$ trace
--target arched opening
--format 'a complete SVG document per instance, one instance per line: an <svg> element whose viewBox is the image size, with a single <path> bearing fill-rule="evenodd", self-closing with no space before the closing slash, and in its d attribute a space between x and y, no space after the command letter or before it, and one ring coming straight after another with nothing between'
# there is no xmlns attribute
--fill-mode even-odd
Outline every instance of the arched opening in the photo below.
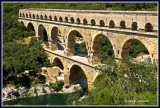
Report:
<svg viewBox="0 0 160 108"><path fill-rule="evenodd" d="M39 15L37 14L36 18L39 19Z"/></svg>
<svg viewBox="0 0 160 108"><path fill-rule="evenodd" d="M23 17L25 17L24 13L23 12Z"/></svg>
<svg viewBox="0 0 160 108"><path fill-rule="evenodd" d="M81 89L88 89L88 85L87 78L83 70L80 66L76 65L73 65L70 70L69 83L70 85L79 84L81 84L79 85L83 88Z"/></svg>
<svg viewBox="0 0 160 108"><path fill-rule="evenodd" d="M120 23L120 27L121 29L125 29L126 25L125 26L125 21L122 20Z"/></svg>
<svg viewBox="0 0 160 108"><path fill-rule="evenodd" d="M83 20L83 25L87 25L88 23L86 19Z"/></svg>
<svg viewBox="0 0 160 108"><path fill-rule="evenodd" d="M68 23L68 19L69 18L65 17L65 22Z"/></svg>
<svg viewBox="0 0 160 108"><path fill-rule="evenodd" d="M136 22L133 22L131 26L132 28L132 30L137 30L138 27Z"/></svg>
<svg viewBox="0 0 160 108"><path fill-rule="evenodd" d="M108 57L110 57L114 58L114 54L113 47L110 41L106 36L102 34L99 34L94 38L93 43L93 57L94 55L93 60L93 64L99 64L104 63L106 62Z"/></svg>
<svg viewBox="0 0 160 108"><path fill-rule="evenodd" d="M121 57L124 58L128 56L130 56L134 58L141 56L143 56L141 57L149 55L149 52L145 46L142 42L136 39L130 39L126 41L123 46L122 49Z"/></svg>
<svg viewBox="0 0 160 108"><path fill-rule="evenodd" d="M75 23L74 22L74 20L72 16L70 19L71 24Z"/></svg>
<svg viewBox="0 0 160 108"><path fill-rule="evenodd" d="M116 27L115 26L115 24L113 20L112 19L109 23L109 27L112 28Z"/></svg>
<svg viewBox="0 0 160 108"><path fill-rule="evenodd" d="M31 18L31 14L29 14L30 19Z"/></svg>
<svg viewBox="0 0 160 108"><path fill-rule="evenodd" d="M87 55L87 50L85 42L82 36L78 31L74 30L70 32L68 36L67 51L70 52L66 55L71 56L78 55L83 56L87 56L88 54Z"/></svg>
<svg viewBox="0 0 160 108"><path fill-rule="evenodd" d="M35 19L35 15L33 13L33 19Z"/></svg>
<svg viewBox="0 0 160 108"><path fill-rule="evenodd" d="M22 23L24 27L24 22L22 21L21 20L21 25Z"/></svg>
<svg viewBox="0 0 160 108"><path fill-rule="evenodd" d="M56 57L53 61L52 65L54 66L58 66L62 71L64 68L64 67L60 59Z"/></svg>
<svg viewBox="0 0 160 108"><path fill-rule="evenodd" d="M54 21L57 21L57 17L55 15L54 17Z"/></svg>
<svg viewBox="0 0 160 108"><path fill-rule="evenodd" d="M27 27L28 30L30 31L34 31L35 33L35 31L34 27L32 23L29 23Z"/></svg>
<svg viewBox="0 0 160 108"><path fill-rule="evenodd" d="M22 17L22 14L20 12L19 16Z"/></svg>
<svg viewBox="0 0 160 108"><path fill-rule="evenodd" d="M51 31L51 43L50 48L52 51L59 50L64 50L64 48L58 43L60 43L58 35L58 28L57 27L53 27Z"/></svg>
<svg viewBox="0 0 160 108"><path fill-rule="evenodd" d="M47 20L47 15L45 15L45 20Z"/></svg>
<svg viewBox="0 0 160 108"><path fill-rule="evenodd" d="M41 14L40 19L43 20L43 16Z"/></svg>
<svg viewBox="0 0 160 108"><path fill-rule="evenodd" d="M49 16L49 20L52 21L52 16Z"/></svg>
<svg viewBox="0 0 160 108"><path fill-rule="evenodd" d="M91 22L91 26L95 26L96 24L94 19L92 19Z"/></svg>
<svg viewBox="0 0 160 108"><path fill-rule="evenodd" d="M153 27L151 23L147 23L145 26L145 31L148 32L153 32Z"/></svg>
<svg viewBox="0 0 160 108"><path fill-rule="evenodd" d="M28 18L28 14L26 12L26 18Z"/></svg>
<svg viewBox="0 0 160 108"><path fill-rule="evenodd" d="M40 41L45 42L43 43L47 46L49 46L48 39L47 31L46 30L44 26L43 25L39 25L38 29L38 33L39 39Z"/></svg>
<svg viewBox="0 0 160 108"><path fill-rule="evenodd" d="M63 21L62 17L59 17L59 22L62 22Z"/></svg>
<svg viewBox="0 0 160 108"><path fill-rule="evenodd" d="M78 17L76 21L78 25L79 23L80 25L80 19Z"/></svg>
<svg viewBox="0 0 160 108"><path fill-rule="evenodd" d="M104 27L105 25L104 21L102 20L100 20L100 27Z"/></svg>

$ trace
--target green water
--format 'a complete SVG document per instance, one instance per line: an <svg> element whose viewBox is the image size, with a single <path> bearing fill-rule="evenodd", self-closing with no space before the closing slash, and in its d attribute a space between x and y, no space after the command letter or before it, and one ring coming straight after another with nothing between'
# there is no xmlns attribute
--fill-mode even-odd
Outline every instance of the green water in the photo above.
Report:
<svg viewBox="0 0 160 108"><path fill-rule="evenodd" d="M3 105L19 105L17 104L24 105L66 105L67 96L70 94L47 94L49 95L36 96L38 97L25 98L17 99L3 102Z"/></svg>

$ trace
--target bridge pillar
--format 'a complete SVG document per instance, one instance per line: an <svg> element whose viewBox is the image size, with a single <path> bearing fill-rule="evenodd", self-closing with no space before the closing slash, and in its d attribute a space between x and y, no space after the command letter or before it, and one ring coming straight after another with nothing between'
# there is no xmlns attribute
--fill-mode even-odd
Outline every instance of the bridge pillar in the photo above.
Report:
<svg viewBox="0 0 160 108"><path fill-rule="evenodd" d="M100 51L94 51L96 50L92 51L89 51L89 55L88 60L89 64L93 65L97 65L101 64L101 58Z"/></svg>
<svg viewBox="0 0 160 108"><path fill-rule="evenodd" d="M49 41L49 46L51 51L53 51L58 50L57 43L58 42L53 41Z"/></svg>
<svg viewBox="0 0 160 108"><path fill-rule="evenodd" d="M64 53L66 57L67 56L74 56L75 54L74 50L70 50L66 48Z"/></svg>

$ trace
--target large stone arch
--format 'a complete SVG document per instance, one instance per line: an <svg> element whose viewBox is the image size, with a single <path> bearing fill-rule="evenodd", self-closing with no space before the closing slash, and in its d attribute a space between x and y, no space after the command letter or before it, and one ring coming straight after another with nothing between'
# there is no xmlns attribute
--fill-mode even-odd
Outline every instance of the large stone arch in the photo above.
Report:
<svg viewBox="0 0 160 108"><path fill-rule="evenodd" d="M59 57L55 57L55 59L54 57L51 63L53 66L57 66L62 70L64 70L64 66L63 62Z"/></svg>
<svg viewBox="0 0 160 108"><path fill-rule="evenodd" d="M137 38L132 38L125 40L125 41L122 46L122 47L121 51L122 49L121 54L121 58L124 58L128 56L129 55L130 47L133 41L133 40L137 40L141 42L147 49L149 53L150 55L150 52L148 48L147 48L148 44L147 46L146 42L144 42L144 41Z"/></svg>
<svg viewBox="0 0 160 108"><path fill-rule="evenodd" d="M67 37L66 41L67 39L66 44L65 55L68 56L74 56L75 54L74 44L75 42L75 36L77 32L80 33L83 38L86 45L86 49L87 48L86 39L85 41L85 36L83 36L83 33L76 29L72 29L67 33Z"/></svg>
<svg viewBox="0 0 160 108"><path fill-rule="evenodd" d="M27 28L29 31L33 30L31 31L35 31L35 27L34 26L30 21L27 26Z"/></svg>
<svg viewBox="0 0 160 108"><path fill-rule="evenodd" d="M58 27L54 27L56 26L52 27L51 31L50 44L50 49L53 51L58 50L58 48L57 43L58 45L57 41L58 29Z"/></svg>
<svg viewBox="0 0 160 108"><path fill-rule="evenodd" d="M47 41L48 37L47 29L43 26L45 25L40 24L38 27L38 32L39 40L43 41ZM46 37L46 38L45 39L45 37Z"/></svg>
<svg viewBox="0 0 160 108"><path fill-rule="evenodd" d="M91 49L92 51L91 50L92 54L91 52L89 58L89 63L93 65L97 65L101 64L101 59L100 44L100 40L102 36L103 36L107 37L110 42L112 46L112 48L114 52L113 56L114 55L115 57L115 51L112 40L106 35L102 33L98 33L92 37Z"/></svg>
<svg viewBox="0 0 160 108"><path fill-rule="evenodd" d="M74 64L72 65L71 66L69 70L69 85L80 84L80 86L84 89L88 89L87 77L84 70L80 65Z"/></svg>

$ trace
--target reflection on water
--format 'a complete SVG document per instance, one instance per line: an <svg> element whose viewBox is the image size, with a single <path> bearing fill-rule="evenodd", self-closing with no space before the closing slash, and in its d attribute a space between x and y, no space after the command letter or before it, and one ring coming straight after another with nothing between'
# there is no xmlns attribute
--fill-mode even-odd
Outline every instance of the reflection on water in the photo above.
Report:
<svg viewBox="0 0 160 108"><path fill-rule="evenodd" d="M49 95L45 95L29 98L24 98L12 100L4 102L3 101L3 105L20 105L18 104L23 105L66 105L67 96L70 94L47 94Z"/></svg>

